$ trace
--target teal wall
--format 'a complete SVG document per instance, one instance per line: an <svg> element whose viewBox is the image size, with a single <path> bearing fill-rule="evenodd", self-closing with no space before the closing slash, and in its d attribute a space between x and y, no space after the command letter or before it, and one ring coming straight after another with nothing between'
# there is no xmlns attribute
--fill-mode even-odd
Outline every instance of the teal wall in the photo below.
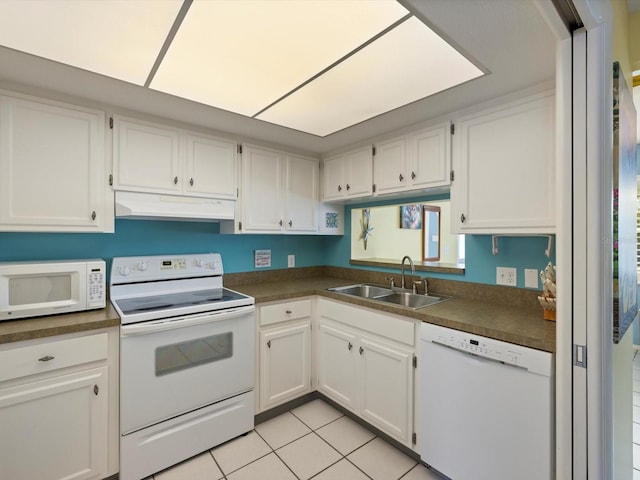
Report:
<svg viewBox="0 0 640 480"><path fill-rule="evenodd" d="M226 273L254 271L253 254L255 249L270 249L272 253L272 269L287 268L287 255L295 254L297 267L325 265L349 267L350 249L351 209L377 205L399 203L394 200L345 207L345 237L337 237L282 235L220 235L218 224L194 222L171 222L116 219L115 234L25 233L0 233L0 261L90 258L104 258L109 263L116 256L216 252L221 253ZM479 283L495 284L495 266L518 267L518 287L524 287L524 268L543 269L549 260L543 255L548 241L543 238L500 238L499 243L500 252L498 256L491 255L491 236L466 236L466 275L435 274L428 272L427 276ZM447 196L413 198L402 201L421 202L446 198ZM385 269L394 273L400 269ZM555 264L555 256L550 259Z"/></svg>

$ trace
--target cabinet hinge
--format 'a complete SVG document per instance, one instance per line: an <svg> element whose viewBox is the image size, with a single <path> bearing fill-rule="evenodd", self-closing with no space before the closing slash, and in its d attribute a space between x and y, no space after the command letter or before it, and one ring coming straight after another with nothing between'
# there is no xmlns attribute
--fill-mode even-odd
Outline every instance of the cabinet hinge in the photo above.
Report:
<svg viewBox="0 0 640 480"><path fill-rule="evenodd" d="M239 198L239 188L237 188L236 191L236 197Z"/></svg>
<svg viewBox="0 0 640 480"><path fill-rule="evenodd" d="M243 145L239 144L237 146L237 152L238 154L242 154L242 146Z"/></svg>
<svg viewBox="0 0 640 480"><path fill-rule="evenodd" d="M453 122L450 126L450 131L451 135L454 135L455 133L455 125Z"/></svg>
<svg viewBox="0 0 640 480"><path fill-rule="evenodd" d="M375 193L377 189L377 185L375 184L373 184L372 187L372 192Z"/></svg>
<svg viewBox="0 0 640 480"><path fill-rule="evenodd" d="M587 347L584 345L579 345L573 344L573 365L578 367L587 368Z"/></svg>
<svg viewBox="0 0 640 480"><path fill-rule="evenodd" d="M113 129L114 123L113 117L110 117L109 120L109 128L112 129Z"/></svg>
<svg viewBox="0 0 640 480"><path fill-rule="evenodd" d="M416 368L417 368L417 356L414 355L413 358L413 367Z"/></svg>
<svg viewBox="0 0 640 480"><path fill-rule="evenodd" d="M238 226L239 231L242 231L242 222L240 220L239 224L239 228Z"/></svg>
<svg viewBox="0 0 640 480"><path fill-rule="evenodd" d="M412 443L415 445L417 442L417 435L414 431L412 434Z"/></svg>
<svg viewBox="0 0 640 480"><path fill-rule="evenodd" d="M372 146L372 155L375 156L376 154L376 147L374 146Z"/></svg>
<svg viewBox="0 0 640 480"><path fill-rule="evenodd" d="M451 170L450 173L450 181L453 182L455 177L455 175L454 170Z"/></svg>

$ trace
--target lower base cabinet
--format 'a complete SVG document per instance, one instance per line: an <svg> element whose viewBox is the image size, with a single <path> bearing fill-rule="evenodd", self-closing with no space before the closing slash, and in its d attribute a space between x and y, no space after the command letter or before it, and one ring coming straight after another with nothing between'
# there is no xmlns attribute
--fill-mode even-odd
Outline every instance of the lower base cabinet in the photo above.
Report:
<svg viewBox="0 0 640 480"><path fill-rule="evenodd" d="M414 351L409 345L405 346L325 317L320 313L318 321L317 350L317 360L318 391L350 410L371 424L403 444L412 447L413 439L413 422L414 372L413 365ZM343 320L348 323L359 315L366 316L366 312L346 305ZM388 322L392 323L401 321L389 317ZM333 308L334 317L338 309Z"/></svg>

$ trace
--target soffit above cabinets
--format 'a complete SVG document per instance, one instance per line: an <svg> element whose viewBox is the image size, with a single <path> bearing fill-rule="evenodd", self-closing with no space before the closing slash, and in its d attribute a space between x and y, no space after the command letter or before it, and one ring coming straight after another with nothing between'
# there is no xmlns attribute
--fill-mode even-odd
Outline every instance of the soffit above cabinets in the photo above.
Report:
<svg viewBox="0 0 640 480"><path fill-rule="evenodd" d="M474 64L395 0L270 0L192 0L111 0L89 1L67 0L1 0L0 5L0 45L248 117L323 137L484 75L488 70Z"/></svg>

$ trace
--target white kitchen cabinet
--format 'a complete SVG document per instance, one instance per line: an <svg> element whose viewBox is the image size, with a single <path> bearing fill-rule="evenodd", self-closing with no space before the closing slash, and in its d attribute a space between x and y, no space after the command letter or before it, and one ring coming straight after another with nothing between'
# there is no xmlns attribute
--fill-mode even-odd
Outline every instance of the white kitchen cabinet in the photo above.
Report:
<svg viewBox="0 0 640 480"><path fill-rule="evenodd" d="M183 130L165 125L117 116L113 116L114 190L193 196L198 197L236 199L236 142Z"/></svg>
<svg viewBox="0 0 640 480"><path fill-rule="evenodd" d="M390 193L407 192L438 187L447 187L450 183L450 123L446 122L430 127L421 129L402 136L377 143L375 149L373 177L375 191L377 195Z"/></svg>
<svg viewBox="0 0 640 480"><path fill-rule="evenodd" d="M318 391L352 411L368 422L407 446L412 447L414 382L413 361L415 354L415 331L413 322L370 310L319 298L318 307L317 367L318 376Z"/></svg>
<svg viewBox="0 0 640 480"><path fill-rule="evenodd" d="M455 176L451 189L452 229L453 233L502 234L549 234L555 232L555 147L554 132L555 105L553 93L544 93L467 116L456 121L453 139L453 168Z"/></svg>
<svg viewBox="0 0 640 480"><path fill-rule="evenodd" d="M258 314L260 326L259 339L259 369L259 390L260 406L259 411L263 411L311 392L311 299L306 299L272 303L258 307Z"/></svg>
<svg viewBox="0 0 640 480"><path fill-rule="evenodd" d="M4 345L0 353L0 423L4 432L0 437L0 477L14 480L89 479L105 478L117 471L117 429L112 426L117 420L117 410L110 408L113 398L109 385L115 380L107 359L111 341L106 332L78 337L32 342L20 342L20 346ZM110 460L115 457L115 464ZM117 383L117 367L115 379Z"/></svg>
<svg viewBox="0 0 640 480"><path fill-rule="evenodd" d="M97 232L114 232L113 195L108 180L110 166L105 155L105 113L100 111L38 98L7 93L0 95L0 231Z"/></svg>
<svg viewBox="0 0 640 480"><path fill-rule="evenodd" d="M370 196L373 192L373 149L371 145L325 159L323 163L323 201L337 201Z"/></svg>
<svg viewBox="0 0 640 480"><path fill-rule="evenodd" d="M317 219L318 189L318 160L254 145L244 144L242 154L241 185L241 219L235 232L250 233L314 233L318 230Z"/></svg>

